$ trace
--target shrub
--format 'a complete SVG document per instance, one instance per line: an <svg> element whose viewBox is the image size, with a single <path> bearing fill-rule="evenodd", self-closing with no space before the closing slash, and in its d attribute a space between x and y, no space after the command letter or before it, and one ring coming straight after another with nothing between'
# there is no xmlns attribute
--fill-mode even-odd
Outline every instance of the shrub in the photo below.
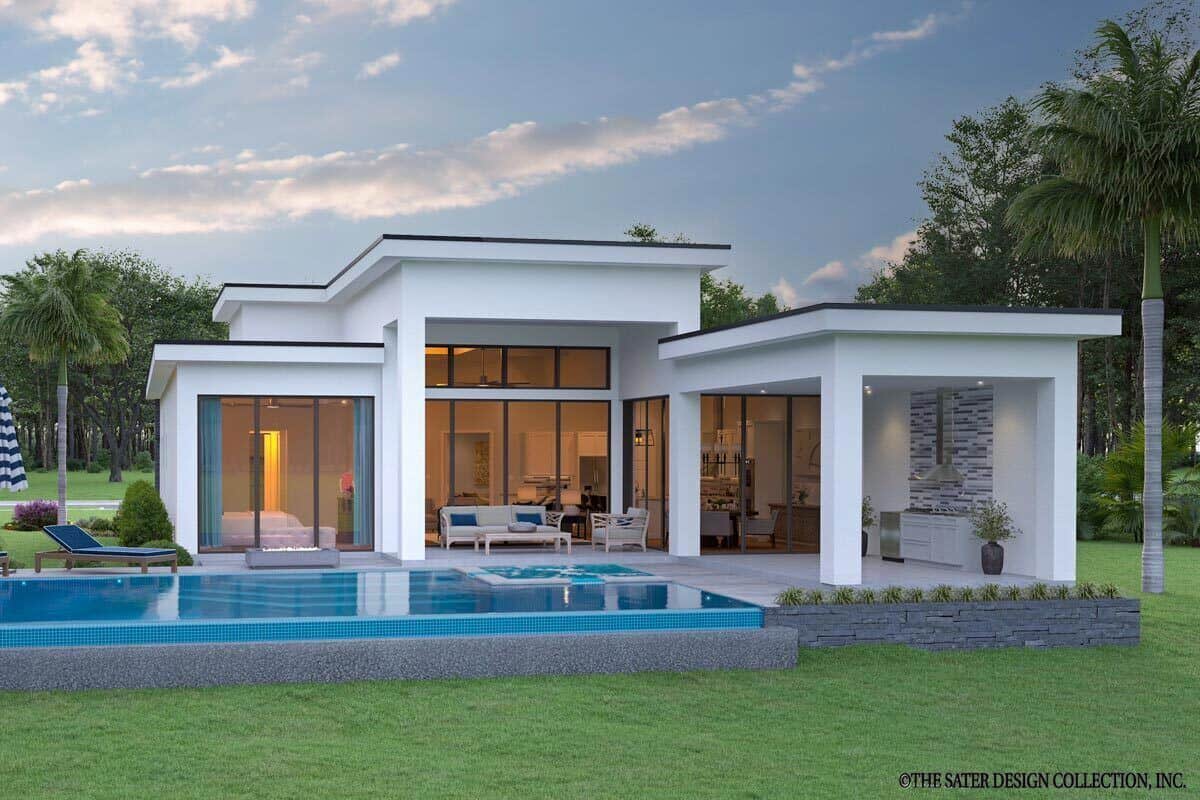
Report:
<svg viewBox="0 0 1200 800"><path fill-rule="evenodd" d="M979 588L979 600L993 602L999 600L1001 596L1001 587L995 583L988 583Z"/></svg>
<svg viewBox="0 0 1200 800"><path fill-rule="evenodd" d="M1080 599L1096 599L1100 594L1098 589L1094 583L1087 581L1076 583L1075 590L1075 596Z"/></svg>
<svg viewBox="0 0 1200 800"><path fill-rule="evenodd" d="M914 587L907 590L905 597L906 602L913 603L919 603L924 601L925 595L924 590L919 587Z"/></svg>
<svg viewBox="0 0 1200 800"><path fill-rule="evenodd" d="M95 533L110 533L115 531L114 521L110 518L102 517L91 517L87 518L81 518L74 523L79 526Z"/></svg>
<svg viewBox="0 0 1200 800"><path fill-rule="evenodd" d="M842 605L853 604L855 601L855 590L850 587L839 587L833 592L831 600L835 604Z"/></svg>
<svg viewBox="0 0 1200 800"><path fill-rule="evenodd" d="M892 604L904 602L904 590L898 586L889 586L882 590L880 597L883 603Z"/></svg>
<svg viewBox="0 0 1200 800"><path fill-rule="evenodd" d="M157 540L169 540L173 535L173 529L165 507L157 492L151 484L143 480L132 482L128 488L114 518L114 525L123 546L142 546L145 542Z"/></svg>
<svg viewBox="0 0 1200 800"><path fill-rule="evenodd" d="M862 588L855 593L855 602L862 604L874 604L876 601L876 594L874 590L869 588Z"/></svg>
<svg viewBox="0 0 1200 800"><path fill-rule="evenodd" d="M975 592L973 588L969 586L963 586L958 589L956 599L962 602L972 602L975 598Z"/></svg>
<svg viewBox="0 0 1200 800"><path fill-rule="evenodd" d="M1025 595L1027 599L1040 601L1050 599L1050 589L1048 585L1041 582L1030 585L1026 590Z"/></svg>
<svg viewBox="0 0 1200 800"><path fill-rule="evenodd" d="M79 471L84 469L85 464L83 459L75 458L70 458L66 459L67 471Z"/></svg>
<svg viewBox="0 0 1200 800"><path fill-rule="evenodd" d="M1071 590L1069 586L1065 584L1057 584L1052 589L1052 594L1055 599L1062 600L1066 600L1070 598L1071 594Z"/></svg>
<svg viewBox="0 0 1200 800"><path fill-rule="evenodd" d="M19 503L14 507L13 516L14 530L33 531L41 530L43 526L57 524L58 503L48 500L33 500L23 503Z"/></svg>
<svg viewBox="0 0 1200 800"><path fill-rule="evenodd" d="M1105 598L1114 599L1121 597L1119 588L1114 583L1104 583L1099 588L1100 595Z"/></svg>
<svg viewBox="0 0 1200 800"><path fill-rule="evenodd" d="M1014 537L1021 532L1015 526L1005 503L992 500L987 500L973 506L970 512L970 519L972 526L972 533L978 538L987 542L1000 542Z"/></svg>
<svg viewBox="0 0 1200 800"><path fill-rule="evenodd" d="M1004 588L1003 592L1005 599L1012 601L1018 601L1024 598L1021 587L1015 585L1011 585Z"/></svg>
<svg viewBox="0 0 1200 800"><path fill-rule="evenodd" d="M781 606L795 606L804 604L806 596L806 591L798 587L791 587L778 593L775 599L776 603Z"/></svg>
<svg viewBox="0 0 1200 800"><path fill-rule="evenodd" d="M944 583L934 587L930 594L930 599L934 602L951 602L954 598L954 588Z"/></svg>
<svg viewBox="0 0 1200 800"><path fill-rule="evenodd" d="M154 468L154 463L149 451L140 451L134 456L133 463L133 470L143 472L152 472Z"/></svg>
<svg viewBox="0 0 1200 800"><path fill-rule="evenodd" d="M169 549L175 549L178 554L178 566L192 566L194 562L192 557L188 551L173 541L164 539L147 541L143 546L152 548Z"/></svg>
<svg viewBox="0 0 1200 800"><path fill-rule="evenodd" d="M106 448L99 448L95 456L95 463L99 465L104 469L108 469L111 465L111 454Z"/></svg>
<svg viewBox="0 0 1200 800"><path fill-rule="evenodd" d="M823 605L825 598L824 592L819 589L812 589L807 592L806 597L806 603L810 605Z"/></svg>
<svg viewBox="0 0 1200 800"><path fill-rule="evenodd" d="M105 468L98 463L94 461L86 466L86 472L92 474L96 474L102 472Z"/></svg>

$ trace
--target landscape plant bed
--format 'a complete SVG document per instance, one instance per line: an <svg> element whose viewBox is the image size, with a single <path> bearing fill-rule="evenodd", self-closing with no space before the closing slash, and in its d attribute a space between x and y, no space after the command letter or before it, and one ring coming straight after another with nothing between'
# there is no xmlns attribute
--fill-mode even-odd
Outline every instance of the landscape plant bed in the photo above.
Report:
<svg viewBox="0 0 1200 800"><path fill-rule="evenodd" d="M929 593L892 587L883 591L840 589L832 593L788 589L777 598L780 607L765 609L764 625L792 627L799 632L799 645L806 647L832 647L859 644L899 643L930 650L1005 647L1080 647L1106 645L1137 645L1140 641L1140 600L1104 595L1088 583L1074 588L1036 584L1022 591L996 592L991 586L980 589L940 587ZM1105 587L1104 593L1116 595L1115 588ZM997 600L997 594L1015 598ZM888 602L877 599L886 594ZM975 599L985 593L988 599Z"/></svg>

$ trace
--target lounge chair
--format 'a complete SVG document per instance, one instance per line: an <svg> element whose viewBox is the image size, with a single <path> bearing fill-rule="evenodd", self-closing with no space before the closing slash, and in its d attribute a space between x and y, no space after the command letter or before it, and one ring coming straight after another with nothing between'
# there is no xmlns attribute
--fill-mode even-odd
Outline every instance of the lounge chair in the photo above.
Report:
<svg viewBox="0 0 1200 800"><path fill-rule="evenodd" d="M0 551L0 573L3 577L7 577L9 573L9 557L7 553L8 552Z"/></svg>
<svg viewBox="0 0 1200 800"><path fill-rule="evenodd" d="M40 572L43 559L64 559L68 571L77 562L99 561L118 562L141 567L141 573L147 573L149 565L155 563L169 563L172 574L177 572L178 553L173 549L109 546L102 545L85 530L75 525L44 526L43 530L60 546L60 550L35 553L35 572Z"/></svg>

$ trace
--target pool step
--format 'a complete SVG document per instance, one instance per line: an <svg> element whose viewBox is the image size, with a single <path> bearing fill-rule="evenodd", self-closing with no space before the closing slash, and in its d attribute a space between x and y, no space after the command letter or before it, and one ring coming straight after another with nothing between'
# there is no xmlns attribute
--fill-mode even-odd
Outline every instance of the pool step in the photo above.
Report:
<svg viewBox="0 0 1200 800"><path fill-rule="evenodd" d="M53 648L0 649L0 690L51 690L178 687L310 682L327 683L366 680L469 678L533 675L561 675L728 669L781 669L795 667L798 650L797 632L791 628L775 627L759 629L467 637L281 642L258 642L254 644L192 644Z"/></svg>

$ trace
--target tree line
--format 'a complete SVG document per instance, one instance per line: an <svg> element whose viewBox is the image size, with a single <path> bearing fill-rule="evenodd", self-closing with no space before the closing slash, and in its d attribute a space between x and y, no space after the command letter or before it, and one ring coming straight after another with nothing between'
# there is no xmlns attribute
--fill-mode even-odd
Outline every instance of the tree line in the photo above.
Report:
<svg viewBox="0 0 1200 800"><path fill-rule="evenodd" d="M117 313L128 345L128 355L113 363L71 364L67 377L68 385L66 463L69 468L108 472L110 481L121 481L123 469L150 469L157 457L155 404L143 396L155 340L227 338L227 326L211 321L211 310L220 288L203 278L185 280L136 252L124 250L110 252L46 253L33 257L15 277L26 277L44 270L48 263L73 258L81 259L97 274L105 277L107 301ZM56 469L57 366L31 360L29 343L10 329L0 327L0 379L12 397L15 427L27 469Z"/></svg>

